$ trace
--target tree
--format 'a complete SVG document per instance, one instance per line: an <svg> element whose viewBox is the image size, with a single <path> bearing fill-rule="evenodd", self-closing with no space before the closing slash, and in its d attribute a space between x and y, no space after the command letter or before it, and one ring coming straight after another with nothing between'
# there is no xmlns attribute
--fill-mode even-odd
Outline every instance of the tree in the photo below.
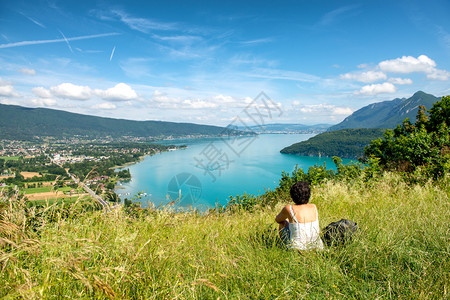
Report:
<svg viewBox="0 0 450 300"><path fill-rule="evenodd" d="M106 200L111 201L109 202L119 203L121 200L115 192L111 191L110 191L108 192L107 192L105 196L106 196Z"/></svg>
<svg viewBox="0 0 450 300"><path fill-rule="evenodd" d="M425 173L436 178L450 171L450 137L448 125L450 124L450 96L446 96L435 102L432 108L428 111L424 107L420 107L418 112L416 124L413 124L407 119L394 130L386 130L383 138L372 141L370 145L365 148L365 162L370 164L370 159L376 158L380 166L385 169L407 172L413 172L419 167L425 171Z"/></svg>

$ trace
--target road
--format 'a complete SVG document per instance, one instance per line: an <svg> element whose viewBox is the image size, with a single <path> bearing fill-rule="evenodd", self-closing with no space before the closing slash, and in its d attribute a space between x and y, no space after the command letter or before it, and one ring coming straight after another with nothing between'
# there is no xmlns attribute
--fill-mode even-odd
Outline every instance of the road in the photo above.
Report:
<svg viewBox="0 0 450 300"><path fill-rule="evenodd" d="M67 174L72 178L72 180L80 186L93 197L100 202L100 203L106 211L110 211L111 207L109 203L98 195L84 183L79 181L74 175L70 173L66 170Z"/></svg>
<svg viewBox="0 0 450 300"><path fill-rule="evenodd" d="M80 182L78 178L76 178L76 176L72 174L67 170L65 170L68 176L76 183L80 186L95 199L102 205L104 210L107 212L111 211L111 205L105 200L98 195L83 182ZM51 161L53 163L61 167L62 167L60 164L55 161L54 160L51 156L45 153L45 154Z"/></svg>

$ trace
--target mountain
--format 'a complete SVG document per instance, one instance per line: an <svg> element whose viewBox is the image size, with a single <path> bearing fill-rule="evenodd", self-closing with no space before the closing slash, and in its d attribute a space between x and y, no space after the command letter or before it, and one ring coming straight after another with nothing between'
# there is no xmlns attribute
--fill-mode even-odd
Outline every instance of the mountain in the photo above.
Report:
<svg viewBox="0 0 450 300"><path fill-rule="evenodd" d="M305 141L296 143L281 150L280 152L286 154L293 154L307 156L338 156L342 158L350 158L355 159L361 157L364 151L364 147L368 145L371 141L383 136L385 129L377 128L362 128L358 129L345 129L334 131L330 131L319 134Z"/></svg>
<svg viewBox="0 0 450 300"><path fill-rule="evenodd" d="M325 131L332 125L328 124L307 125L299 124L293 124L276 123L272 124L266 124L262 126L238 127L239 130L250 130L256 133L316 133Z"/></svg>
<svg viewBox="0 0 450 300"><path fill-rule="evenodd" d="M412 97L399 99L399 98L393 100L370 104L356 111L345 119L339 124L332 126L327 130L331 131L348 128L394 128L408 117L413 122L415 122L419 104L423 105L428 109L432 107L433 103L439 100L439 98L421 91L417 91Z"/></svg>
<svg viewBox="0 0 450 300"><path fill-rule="evenodd" d="M221 134L226 128L214 126L201 125L189 123L180 123L157 121L136 121L121 119L117 119L85 115L63 111L44 108L30 108L13 105L6 105L0 104L0 139L32 140L36 137L49 137L60 138L77 136L87 138L102 138L107 137L118 138L126 136L130 137L151 138L169 136L208 135L209 136Z"/></svg>

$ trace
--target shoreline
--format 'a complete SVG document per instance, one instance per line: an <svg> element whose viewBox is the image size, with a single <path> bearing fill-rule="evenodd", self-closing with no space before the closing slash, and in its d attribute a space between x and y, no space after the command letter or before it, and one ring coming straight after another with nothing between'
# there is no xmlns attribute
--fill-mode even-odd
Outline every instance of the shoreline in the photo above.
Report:
<svg viewBox="0 0 450 300"><path fill-rule="evenodd" d="M137 161L129 162L125 163L121 165L117 165L110 168L114 170L120 168L124 168L131 165L141 162L145 159L146 156L151 156L155 154L147 155L140 156L138 160Z"/></svg>
<svg viewBox="0 0 450 300"><path fill-rule="evenodd" d="M141 162L145 160L145 158L149 156L153 156L157 154L161 154L161 153L174 151L187 148L187 146L183 147L177 146L174 147L176 148L168 148L165 150L156 152L152 154L147 154L140 156L138 160L137 161L129 162L125 163L121 165L117 165L110 168L111 169L122 169L128 166L130 166Z"/></svg>
<svg viewBox="0 0 450 300"><path fill-rule="evenodd" d="M121 165L117 165L110 168L112 169L116 169L121 168L121 169L126 167L132 165L142 162L147 156L154 156L154 155L166 152L175 151L175 150L184 149L184 147L182 148L177 147L175 148L168 148L165 150L156 152L152 154L147 154L140 156L138 160L137 161L129 162L125 163Z"/></svg>

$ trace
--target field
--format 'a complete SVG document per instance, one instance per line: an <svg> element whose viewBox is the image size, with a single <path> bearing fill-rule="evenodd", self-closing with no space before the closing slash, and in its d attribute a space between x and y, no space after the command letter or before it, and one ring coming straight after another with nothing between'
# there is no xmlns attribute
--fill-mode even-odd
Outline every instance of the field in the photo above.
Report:
<svg viewBox="0 0 450 300"><path fill-rule="evenodd" d="M21 175L24 176L25 179L32 178L35 176L38 177L42 177L42 175L41 175L37 172L21 172Z"/></svg>
<svg viewBox="0 0 450 300"><path fill-rule="evenodd" d="M61 198L52 198L44 200L37 200L28 202L29 207L30 206L44 206L51 205L55 204L55 202L58 204L72 204L76 202L80 199L79 195L76 196L67 197ZM84 198L86 200L91 198L88 196L83 196L83 200Z"/></svg>
<svg viewBox="0 0 450 300"><path fill-rule="evenodd" d="M25 194L45 193L51 192L52 188L51 186L42 186L44 187L30 188L26 188L25 190Z"/></svg>
<svg viewBox="0 0 450 300"><path fill-rule="evenodd" d="M17 160L21 157L17 156L3 156L5 157L0 157L0 159L2 159L6 161L11 160Z"/></svg>
<svg viewBox="0 0 450 300"><path fill-rule="evenodd" d="M434 184L408 185L398 175L387 174L381 178L369 181L357 180L349 183L330 181L313 187L312 202L317 204L322 229L330 222L345 218L357 221L361 230L351 243L343 247L300 253L287 250L280 245L274 217L288 200L284 198L273 208L257 208L254 212L243 211L220 213L175 213L168 209L156 211L135 211L131 213L118 209L106 214L99 212L80 213L75 206L67 211L49 207L41 214L16 208L14 214L3 214L0 250L1 275L0 280L0 297L14 298L139 299L297 299L305 298L320 299L378 299L391 298L440 299L449 297L450 203L450 177ZM31 224L25 227L18 224Z"/></svg>

